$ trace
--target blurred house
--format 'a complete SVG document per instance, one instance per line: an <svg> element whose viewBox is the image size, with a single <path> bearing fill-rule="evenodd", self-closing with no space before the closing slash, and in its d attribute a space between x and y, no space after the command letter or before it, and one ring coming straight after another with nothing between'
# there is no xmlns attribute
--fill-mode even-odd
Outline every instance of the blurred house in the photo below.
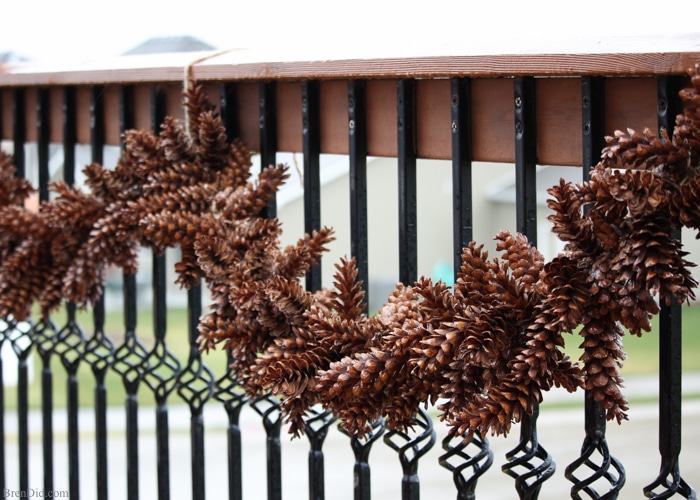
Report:
<svg viewBox="0 0 700 500"><path fill-rule="evenodd" d="M154 54L184 52L207 51L216 49L217 48L192 36L173 36L171 37L157 37L148 39L136 46L123 53L123 55L131 55Z"/></svg>

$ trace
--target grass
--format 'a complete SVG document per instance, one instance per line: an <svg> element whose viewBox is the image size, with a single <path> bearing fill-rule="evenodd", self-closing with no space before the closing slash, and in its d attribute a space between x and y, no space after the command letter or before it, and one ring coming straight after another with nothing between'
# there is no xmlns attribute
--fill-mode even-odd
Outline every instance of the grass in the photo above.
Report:
<svg viewBox="0 0 700 500"><path fill-rule="evenodd" d="M658 316L653 318L652 324L653 328L650 332L646 332L640 337L628 334L623 337L623 349L627 355L622 370L623 376L644 375L659 373L659 343ZM684 372L700 372L700 304L689 306L683 306L682 311L682 367ZM579 347L583 339L577 335L565 335L566 351L573 359L578 359L582 351Z"/></svg>
<svg viewBox="0 0 700 500"><path fill-rule="evenodd" d="M653 330L640 337L628 335L624 337L624 349L627 354L623 369L623 376L628 376L659 373L659 345L658 322L655 318ZM700 305L683 307L683 370L687 372L700 372ZM187 363L190 351L187 327L187 310L183 308L172 308L168 310L166 341L169 349L184 368ZM54 407L64 407L67 399L67 376L58 355L51 355L52 401ZM94 403L95 377L87 363L82 362L77 372L79 405L91 407ZM41 404L42 360L33 347L30 357L32 374L28 394L30 408L39 408ZM137 314L137 338L146 353L154 347L152 310L142 309ZM113 370L108 370L105 380L108 405L123 405L126 392L124 383L120 375ZM117 348L123 344L125 327L122 312L107 312L105 320L105 332ZM217 351L202 355L205 364L211 368L216 379L225 373L226 363L225 353ZM575 359L579 358L581 338L576 335L566 335L566 352ZM137 394L140 405L152 405L156 401L150 388L141 382ZM79 310L77 319L87 338L92 337L92 318L90 313ZM17 387L6 386L4 395L5 407L11 409L17 406ZM54 324L65 325L65 312L52 317ZM169 403L183 402L177 394L171 394Z"/></svg>

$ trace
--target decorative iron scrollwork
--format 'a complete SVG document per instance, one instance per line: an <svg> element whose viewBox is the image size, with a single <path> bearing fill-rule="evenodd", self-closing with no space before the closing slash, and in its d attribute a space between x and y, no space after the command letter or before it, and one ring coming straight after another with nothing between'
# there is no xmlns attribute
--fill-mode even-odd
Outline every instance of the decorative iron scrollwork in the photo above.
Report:
<svg viewBox="0 0 700 500"><path fill-rule="evenodd" d="M555 464L549 452L538 443L536 423L539 412L539 405L534 405L533 415L526 415L521 422L521 433L519 445L505 455L509 462L502 466L502 471L515 479L515 487L521 500L533 500L537 498L542 484L555 473Z"/></svg>
<svg viewBox="0 0 700 500"><path fill-rule="evenodd" d="M678 460L676 459L663 461L659 475L655 481L643 489L646 498L667 499L677 494L687 499L693 500L697 500L697 492L681 477ZM659 488L663 490L657 493L653 491Z"/></svg>
<svg viewBox="0 0 700 500"><path fill-rule="evenodd" d="M493 463L493 453L489 446L488 440L476 431L470 441L464 441L460 436L449 435L442 440L442 448L447 452L439 457L439 464L453 473L453 477L458 493L458 500L475 499L475 490L479 477L485 473ZM464 473L471 469L471 475L467 477ZM460 441L452 446L451 442L456 440Z"/></svg>
<svg viewBox="0 0 700 500"><path fill-rule="evenodd" d="M436 440L436 433L434 429L432 419L422 407L415 416L413 423L419 429L416 436L412 436L399 430L390 430L384 436L384 442L398 453L404 474L402 481L402 497L408 499L419 498L418 460L431 449Z"/></svg>

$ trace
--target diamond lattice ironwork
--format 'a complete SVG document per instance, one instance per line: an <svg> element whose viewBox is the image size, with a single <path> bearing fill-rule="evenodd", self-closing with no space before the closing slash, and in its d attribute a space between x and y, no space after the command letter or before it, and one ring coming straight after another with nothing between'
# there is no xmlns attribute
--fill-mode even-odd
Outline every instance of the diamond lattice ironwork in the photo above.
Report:
<svg viewBox="0 0 700 500"><path fill-rule="evenodd" d="M86 347L84 334L74 318L71 318L63 328L59 330L55 337L56 339L54 347L54 351L59 357L64 367L69 374L74 375L77 371L80 363L84 356Z"/></svg>
<svg viewBox="0 0 700 500"><path fill-rule="evenodd" d="M214 376L210 368L203 363L201 356L196 344L190 345L190 353L187 365L179 374L176 381L177 392L189 406L192 413L195 414L201 412L204 404L211 398L214 393Z"/></svg>
<svg viewBox="0 0 700 500"><path fill-rule="evenodd" d="M179 361L167 347L164 339L158 338L152 348L143 360L140 369L143 374L143 381L151 390L154 394L156 400L159 404L165 402L170 393L174 390L178 376L181 370L181 366Z"/></svg>
<svg viewBox="0 0 700 500"><path fill-rule="evenodd" d="M114 352L111 368L120 375L126 390L128 394L136 394L138 386L147 368L145 362L148 356L148 352L141 342L137 338L135 332L127 331L123 344Z"/></svg>

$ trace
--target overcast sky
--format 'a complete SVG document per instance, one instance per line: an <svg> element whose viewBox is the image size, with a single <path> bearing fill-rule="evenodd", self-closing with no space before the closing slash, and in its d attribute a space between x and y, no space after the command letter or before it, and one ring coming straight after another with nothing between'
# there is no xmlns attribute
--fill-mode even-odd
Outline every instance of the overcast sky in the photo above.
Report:
<svg viewBox="0 0 700 500"><path fill-rule="evenodd" d="M173 1L151 0L122 0L115 2L96 0L3 0L0 52L11 51L31 59L52 59L63 57L78 60L117 55L152 37L163 36L192 35L219 48L289 47L316 44L328 47L341 46L409 43L434 45L479 42L493 38L560 37L680 32L698 31L696 0L650 1L591 0L572 2L561 0L481 0L477 2L466 0L344 0L245 0L218 1L214 0Z"/></svg>

